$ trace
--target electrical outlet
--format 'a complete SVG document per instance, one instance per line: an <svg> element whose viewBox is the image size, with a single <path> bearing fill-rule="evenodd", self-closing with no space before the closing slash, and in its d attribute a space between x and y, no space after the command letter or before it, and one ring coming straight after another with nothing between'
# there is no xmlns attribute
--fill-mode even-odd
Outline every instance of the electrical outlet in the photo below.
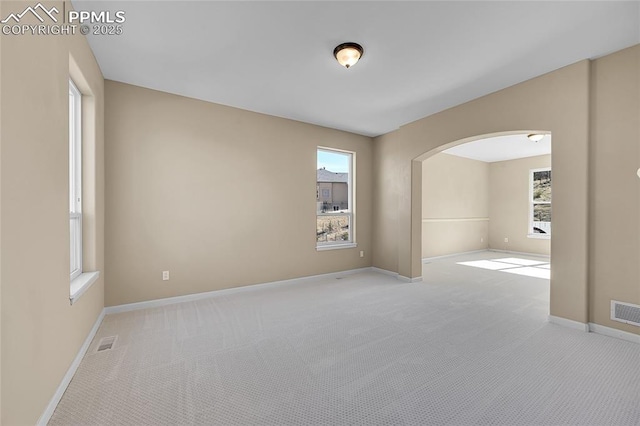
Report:
<svg viewBox="0 0 640 426"><path fill-rule="evenodd" d="M162 274L162 278L164 281L169 280L169 271L163 271Z"/></svg>
<svg viewBox="0 0 640 426"><path fill-rule="evenodd" d="M484 238L482 236L480 239L481 244L482 243L484 242Z"/></svg>
<svg viewBox="0 0 640 426"><path fill-rule="evenodd" d="M509 240L506 236L504 239L505 244L506 243L510 242L509 241Z"/></svg>
<svg viewBox="0 0 640 426"><path fill-rule="evenodd" d="M363 258L364 256L364 251L360 251L360 258Z"/></svg>

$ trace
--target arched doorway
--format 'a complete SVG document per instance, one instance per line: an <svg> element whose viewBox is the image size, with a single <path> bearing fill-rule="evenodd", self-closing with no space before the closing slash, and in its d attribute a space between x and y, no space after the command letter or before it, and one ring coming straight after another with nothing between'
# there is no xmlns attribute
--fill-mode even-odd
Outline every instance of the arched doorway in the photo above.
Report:
<svg viewBox="0 0 640 426"><path fill-rule="evenodd" d="M551 157L552 137L550 133L523 133L484 138L458 145L435 154L422 161L423 166L422 217L423 224L422 241L422 257L427 258L460 253L487 248L503 251L526 253L549 256L551 232Z"/></svg>
<svg viewBox="0 0 640 426"><path fill-rule="evenodd" d="M435 153L422 161L422 174L421 255L423 262L422 276L425 282L438 285L444 282L453 282L472 293L484 288L484 298L495 292L496 299L509 298L519 300L520 306L534 307L536 315L549 313L549 297L551 225L551 134L547 132L528 132L478 138Z"/></svg>
<svg viewBox="0 0 640 426"><path fill-rule="evenodd" d="M586 222L586 182L581 181L577 185L575 177L562 168L554 182L560 198L554 206L555 237L552 243L551 262L555 264L551 284L550 318L559 322L569 319L567 325L576 326L587 322L588 315L586 272L586 230L579 229L578 225L582 222ZM404 207L407 211L408 222L399 221L400 238L403 232L409 239L409 246L399 247L398 268L401 276L407 277L412 281L421 281L422 267L421 251L422 239L421 233L422 223L421 213L422 197L422 161L444 150L469 142L484 138L514 134L543 132L554 134L554 146L552 155L555 163L570 165L576 161L572 156L570 151L562 148L563 134L552 129L530 128L483 133L444 143L412 157L410 164L410 174L409 197L400 197L400 215ZM575 204L570 202L571 197L585 203L584 209L575 210ZM435 141L430 141L424 144L433 146ZM414 138L413 143L419 142Z"/></svg>
<svg viewBox="0 0 640 426"><path fill-rule="evenodd" d="M394 131L376 138L374 146L374 165L376 172L376 194L374 201L374 266L394 272L408 280L419 280L422 272L421 253L421 224L422 160L446 149L481 137L544 130L553 133L554 203L554 237L551 244L552 266L550 312L552 320L563 319L567 325L585 327L589 319L588 287L589 259L589 121L588 95L590 62L583 61L570 66L407 124Z"/></svg>

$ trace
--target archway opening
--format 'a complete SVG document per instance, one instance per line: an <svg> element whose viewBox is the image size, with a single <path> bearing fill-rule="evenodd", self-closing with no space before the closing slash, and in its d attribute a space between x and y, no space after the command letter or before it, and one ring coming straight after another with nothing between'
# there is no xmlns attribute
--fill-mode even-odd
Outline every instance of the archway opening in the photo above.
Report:
<svg viewBox="0 0 640 426"><path fill-rule="evenodd" d="M509 287L509 291L522 291L532 299L521 303L544 305L544 317L548 316L552 223L551 134L547 131L515 131L463 139L428 152L416 158L414 167L419 169L420 191L413 192L413 203L419 202L421 209L419 228L414 230L413 238L420 241L419 248L423 280L438 279L438 274L446 274L451 280L456 270L463 275L461 279L475 278L486 283L509 282L522 285ZM527 136L539 133L539 138Z"/></svg>

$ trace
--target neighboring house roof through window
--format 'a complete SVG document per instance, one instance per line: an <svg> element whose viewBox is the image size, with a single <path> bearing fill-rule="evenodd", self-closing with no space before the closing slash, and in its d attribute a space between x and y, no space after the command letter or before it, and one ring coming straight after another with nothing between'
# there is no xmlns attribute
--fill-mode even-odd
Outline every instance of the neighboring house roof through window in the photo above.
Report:
<svg viewBox="0 0 640 426"><path fill-rule="evenodd" d="M332 172L323 168L317 170L317 182L329 182L348 183L348 173L338 173Z"/></svg>

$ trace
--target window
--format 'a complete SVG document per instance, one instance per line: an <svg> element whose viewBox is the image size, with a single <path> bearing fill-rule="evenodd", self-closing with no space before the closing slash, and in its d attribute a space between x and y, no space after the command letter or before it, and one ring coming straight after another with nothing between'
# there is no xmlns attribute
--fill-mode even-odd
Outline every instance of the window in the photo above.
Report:
<svg viewBox="0 0 640 426"><path fill-rule="evenodd" d="M73 280L82 274L82 200L81 202L82 165L81 138L82 96L73 81L69 79L69 200L70 222L70 279Z"/></svg>
<svg viewBox="0 0 640 426"><path fill-rule="evenodd" d="M528 233L530 237L547 238L551 237L551 218L552 208L551 206L552 194L551 168L545 168L543 169L535 169L530 171L530 208L529 229Z"/></svg>
<svg viewBox="0 0 640 426"><path fill-rule="evenodd" d="M355 153L327 148L317 148L317 182L316 193L317 215L316 238L318 250L338 248L355 247L354 192L354 167Z"/></svg>
<svg viewBox="0 0 640 426"><path fill-rule="evenodd" d="M70 224L69 228L70 242L70 288L69 293L70 303L73 304L99 279L100 271L86 272L83 265L95 263L95 259L89 257L83 260L83 212L90 214L96 206L90 201L94 191L90 184L84 189L82 175L88 173L94 178L95 171L91 165L91 160L87 161L90 165L88 170L84 170L83 163L83 145L88 144L87 153L91 154L95 142L92 138L91 133L83 129L83 116L94 116L95 112L93 108L91 93L87 86L86 81L78 74L76 81L85 82L86 96L81 93L72 79L69 80L69 210ZM92 236L92 228L88 228L88 245L96 244ZM82 195L89 189L89 205L83 203ZM88 137L83 141L83 131ZM72 61L70 61L70 70L71 72Z"/></svg>

